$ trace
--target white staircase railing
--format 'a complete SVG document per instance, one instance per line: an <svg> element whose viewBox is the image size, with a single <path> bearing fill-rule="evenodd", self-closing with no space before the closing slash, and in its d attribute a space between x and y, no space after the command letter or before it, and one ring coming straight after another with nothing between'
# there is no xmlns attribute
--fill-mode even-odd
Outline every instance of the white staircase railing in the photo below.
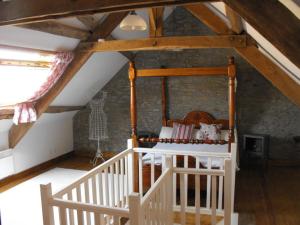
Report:
<svg viewBox="0 0 300 225"><path fill-rule="evenodd" d="M41 193L44 225L106 225L117 224L143 225L153 224L170 225L175 223L186 224L186 214L191 212L194 216L195 224L200 224L201 215L206 214L211 216L211 225L217 224L217 216L224 219L224 225L231 225L232 203L232 163L229 154L183 152L178 151L176 152L136 148L126 150L101 165L90 171L85 175L55 194L52 194L51 184L41 185ZM159 152L164 155L164 167L161 174L157 180L153 180L150 188L147 192L133 193L133 175L134 171L133 166L133 155L136 151L141 157L143 153L151 153L153 150L155 155ZM194 193L193 199L187 194L190 192L188 183L191 176L195 179L193 194ZM187 164L188 157L194 157L196 160L196 168L189 168ZM178 167L175 161L178 155L184 155L184 163L183 167ZM207 168L199 168L199 163L204 156L207 161ZM212 166L214 159L221 159L222 162L218 168L213 168ZM206 190L201 190L201 177L206 177ZM139 165L139 174L143 174L143 161L140 156ZM180 220L175 222L173 214L178 212ZM140 187L142 187L143 177L139 176ZM151 171L152 177L154 172Z"/></svg>

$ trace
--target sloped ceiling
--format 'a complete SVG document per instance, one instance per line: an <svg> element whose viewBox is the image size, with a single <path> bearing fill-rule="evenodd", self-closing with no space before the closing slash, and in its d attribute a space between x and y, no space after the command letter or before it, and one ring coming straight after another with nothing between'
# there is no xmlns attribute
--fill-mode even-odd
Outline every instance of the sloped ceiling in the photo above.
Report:
<svg viewBox="0 0 300 225"><path fill-rule="evenodd" d="M53 102L52 105L85 105L119 70L128 60L124 56L117 52L109 52L105 53L98 53L93 55L80 70L73 79ZM11 26L2 26L0 29L0 44L50 50L73 50L79 42L79 40L27 29ZM247 22L243 21L245 30L257 41L260 47L261 51L273 60L279 65L286 70L293 79L300 84L300 69L292 63L252 27ZM112 36L117 39L130 39L148 37L148 31L140 32L126 32L117 28L113 31ZM224 3L214 3L208 4L227 24L228 22L225 16L225 7ZM83 29L88 29L80 22L74 18L58 19L60 23ZM4 120L0 121L0 132L7 132L10 127L11 123ZM148 22L148 15L147 10L139 10L136 12ZM164 16L165 18L171 14L173 7L166 7ZM94 16L100 19L106 16L99 14ZM54 120L59 117L58 115L51 116L50 120ZM74 113L67 113L66 115L73 117ZM299 12L299 10L293 10L293 14ZM41 116L40 120L44 120L46 118Z"/></svg>

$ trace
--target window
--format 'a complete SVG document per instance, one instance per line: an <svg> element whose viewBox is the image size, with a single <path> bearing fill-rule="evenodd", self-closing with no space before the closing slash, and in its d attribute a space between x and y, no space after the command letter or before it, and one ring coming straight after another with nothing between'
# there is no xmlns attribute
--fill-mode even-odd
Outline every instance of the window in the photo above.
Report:
<svg viewBox="0 0 300 225"><path fill-rule="evenodd" d="M47 80L47 79L51 74L51 67L55 59L55 54L40 52L41 51L28 50L3 46L2 48L0 45L0 106L14 105L28 100L34 95Z"/></svg>

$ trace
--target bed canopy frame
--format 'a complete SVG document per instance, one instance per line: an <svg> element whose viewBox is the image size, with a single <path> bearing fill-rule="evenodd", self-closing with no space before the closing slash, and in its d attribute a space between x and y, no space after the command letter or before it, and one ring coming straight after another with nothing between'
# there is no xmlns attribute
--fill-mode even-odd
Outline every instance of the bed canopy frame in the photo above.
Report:
<svg viewBox="0 0 300 225"><path fill-rule="evenodd" d="M131 129L131 136L134 147L138 147L138 142L156 142L175 143L212 144L228 144L229 152L231 151L230 146L234 139L235 107L235 89L236 67L234 61L234 57L229 57L228 64L226 67L208 67L186 68L172 68L150 69L145 69L137 70L133 62L129 63L130 96ZM189 124L193 123L197 125L201 122L205 122L209 124L215 123L219 123L223 125L223 128L229 129L229 138L228 142L224 141L207 141L191 139L193 140L173 139L145 138L137 139L137 118L136 95L136 86L135 82L137 78L141 78L144 77L162 77L162 126L172 126L173 122L179 122ZM166 78L173 76L228 76L229 96L228 104L229 108L229 120L217 120L207 113L198 111L190 112L183 120L173 119L167 119L166 100Z"/></svg>

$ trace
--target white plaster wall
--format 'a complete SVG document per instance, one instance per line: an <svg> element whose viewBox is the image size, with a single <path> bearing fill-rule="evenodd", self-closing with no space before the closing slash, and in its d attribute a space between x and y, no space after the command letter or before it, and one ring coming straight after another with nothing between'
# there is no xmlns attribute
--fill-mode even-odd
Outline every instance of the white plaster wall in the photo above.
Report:
<svg viewBox="0 0 300 225"><path fill-rule="evenodd" d="M76 112L66 112L68 113L52 114L43 114L39 120L29 131L25 136L19 143L13 151L14 163L14 167L15 173L17 173L49 160L64 154L73 150L73 128L72 130L73 123L72 119L75 113Z"/></svg>

